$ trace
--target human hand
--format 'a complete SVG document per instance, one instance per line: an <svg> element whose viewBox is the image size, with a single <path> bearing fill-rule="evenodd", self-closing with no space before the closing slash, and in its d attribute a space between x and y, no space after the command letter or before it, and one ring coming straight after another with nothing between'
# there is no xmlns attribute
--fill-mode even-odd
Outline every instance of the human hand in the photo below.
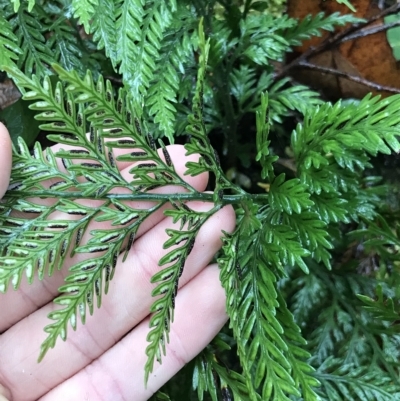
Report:
<svg viewBox="0 0 400 401"><path fill-rule="evenodd" d="M42 328L49 323L46 315L56 307L52 302L61 286L74 258L67 259L62 271L56 271L51 278L47 277L42 281L35 279L31 286L24 279L18 291L9 290L6 294L0 294L0 368L0 401L75 401L86 400L95 401L116 400L139 401L146 400L210 342L226 321L224 292L219 283L217 265L208 265L221 244L221 229L232 231L236 222L232 207L225 207L209 219L200 231L191 254L187 259L176 299L175 318L171 326L170 341L162 365L156 364L146 389L144 385L144 374L146 339L149 329L149 308L153 302L151 291L154 285L150 283L150 277L159 269L158 260L167 252L161 248L167 237L165 229L172 226L171 219L163 216L161 212L142 224L137 238L125 263L119 258L114 277L110 284L109 293L103 297L102 307L88 318L85 326L80 325L76 332L69 330L67 342L59 341L53 350L49 351L41 363L37 363L40 347L46 336ZM0 123L0 198L7 188L11 167L11 144L6 129ZM193 158L184 156L185 150L180 146L170 146L169 150L177 171L183 176L185 163ZM185 176L186 180L199 191L205 190L208 177L204 174L195 177ZM211 208L210 204L191 201L190 206L199 211Z"/></svg>

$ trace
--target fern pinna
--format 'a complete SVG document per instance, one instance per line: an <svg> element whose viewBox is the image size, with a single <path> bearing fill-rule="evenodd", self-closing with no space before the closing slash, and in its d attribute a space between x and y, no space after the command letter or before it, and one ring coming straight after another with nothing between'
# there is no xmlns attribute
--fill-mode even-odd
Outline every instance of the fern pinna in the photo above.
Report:
<svg viewBox="0 0 400 401"><path fill-rule="evenodd" d="M223 246L217 257L230 322L204 351L180 373L192 383L191 399L232 400L399 400L398 365L398 280L399 215L388 207L388 186L371 174L373 156L400 152L400 96L383 99L370 96L354 103L324 103L317 93L302 85L293 85L289 78L275 79L274 64L303 40L340 25L362 21L351 15L319 15L299 21L272 13L279 1L227 4L215 1L97 0L54 2L0 2L0 64L30 103L49 139L59 145L43 150L39 142L30 150L21 138L14 146L12 175L9 190L0 205L0 292L18 288L24 275L31 284L62 268L66 257L79 256L59 290L41 351L40 361L59 338L66 339L69 328L75 329L99 308L113 278L117 259L126 258L144 221L159 211L172 218L180 229L167 229L166 254L159 262L160 271L151 278L154 285L147 350L146 380L164 355L173 318L179 280L202 225L226 204L233 204L238 222L232 233L221 232ZM213 131L220 130L223 138L222 153L246 161L240 150L240 121L251 113L255 120L255 144L249 145L259 165L260 186L267 190L253 195L231 181L211 143ZM201 193L179 176L167 148L177 134L187 133L186 154L201 156L186 165L186 175L211 174L215 184L212 192ZM288 143L290 170L282 173L271 132L294 111L302 116ZM362 244L364 252L378 257L382 265L371 279L347 256L349 243ZM154 396L154 400L178 400L177 377ZM210 203L209 211L195 211L187 203L194 200ZM120 74L114 83L102 77L110 69ZM133 164L127 175L121 174L120 165ZM165 194L159 190L170 185L178 190ZM80 23L89 35L79 33Z"/></svg>

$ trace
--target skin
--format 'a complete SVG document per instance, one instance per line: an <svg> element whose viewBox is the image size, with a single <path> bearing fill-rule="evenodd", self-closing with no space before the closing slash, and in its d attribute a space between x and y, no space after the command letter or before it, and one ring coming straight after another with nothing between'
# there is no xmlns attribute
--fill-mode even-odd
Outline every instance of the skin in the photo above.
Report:
<svg viewBox="0 0 400 401"><path fill-rule="evenodd" d="M155 284L150 284L150 277L159 270L158 261L167 251L161 248L167 237L164 229L174 227L170 218L165 218L161 211L144 223L126 261L119 259L114 278L110 284L109 293L103 297L101 309L96 309L93 316L88 315L85 327L79 321L76 333L69 328L67 342L58 341L54 349L50 350L41 363L36 363L41 343L47 337L42 328L50 323L46 315L56 308L52 302L74 259L67 259L62 271L55 272L53 276L29 285L23 280L19 289L0 295L0 401L109 401L145 401L207 345L219 331L226 321L224 290L220 287L218 266L209 264L215 253L221 246L221 230L232 231L236 222L232 207L226 206L207 221L200 231L191 254L187 259L176 299L175 316L170 335L170 342L167 346L167 355L160 366L156 362L146 389L144 385L144 374L146 339L149 321L149 309L153 301L151 291ZM7 130L0 123L0 196L5 194L11 170L11 145ZM183 178L187 160L196 160L194 156L186 157L182 146L172 146L168 148L176 169ZM207 174L194 177L185 176L186 180L199 191L205 190L208 178ZM189 206L197 210L209 210L213 205L192 201ZM121 174L128 176L129 166L121 165Z"/></svg>

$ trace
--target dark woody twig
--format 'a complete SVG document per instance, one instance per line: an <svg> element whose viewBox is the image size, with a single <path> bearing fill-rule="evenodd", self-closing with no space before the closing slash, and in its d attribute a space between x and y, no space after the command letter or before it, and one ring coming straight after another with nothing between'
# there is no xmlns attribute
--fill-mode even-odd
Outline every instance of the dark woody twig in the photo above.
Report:
<svg viewBox="0 0 400 401"><path fill-rule="evenodd" d="M297 64L297 66L310 69L321 72L342 77L349 80L369 87L378 91L385 91L398 94L400 93L400 89L388 86L380 85L372 81L370 81L361 77L349 74L332 68L319 66L320 65L310 63L306 61L302 61Z"/></svg>
<svg viewBox="0 0 400 401"><path fill-rule="evenodd" d="M383 24L377 25L370 27L365 28L358 31L343 38L340 42L341 43L353 40L384 31L395 27L400 26L400 20L387 24Z"/></svg>
<svg viewBox="0 0 400 401"><path fill-rule="evenodd" d="M287 74L289 70L290 70L309 58L314 56L325 51L331 47L343 41L349 35L354 33L376 21L388 15L396 12L400 10L400 4L397 3L392 6L384 10L376 15L372 17L366 22L351 26L343 31L339 32L336 34L327 38L318 45L314 47L311 47L298 57L284 67L283 67L281 71L275 75L274 79L278 79Z"/></svg>

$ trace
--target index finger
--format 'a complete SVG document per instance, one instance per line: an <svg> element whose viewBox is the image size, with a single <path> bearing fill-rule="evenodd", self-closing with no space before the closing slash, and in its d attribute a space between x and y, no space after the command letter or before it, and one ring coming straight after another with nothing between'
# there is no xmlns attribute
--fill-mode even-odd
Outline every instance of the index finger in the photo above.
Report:
<svg viewBox="0 0 400 401"><path fill-rule="evenodd" d="M6 191L8 186L11 172L12 158L12 148L10 136L6 127L0 122L0 169L1 173L0 178L0 198L2 198Z"/></svg>

